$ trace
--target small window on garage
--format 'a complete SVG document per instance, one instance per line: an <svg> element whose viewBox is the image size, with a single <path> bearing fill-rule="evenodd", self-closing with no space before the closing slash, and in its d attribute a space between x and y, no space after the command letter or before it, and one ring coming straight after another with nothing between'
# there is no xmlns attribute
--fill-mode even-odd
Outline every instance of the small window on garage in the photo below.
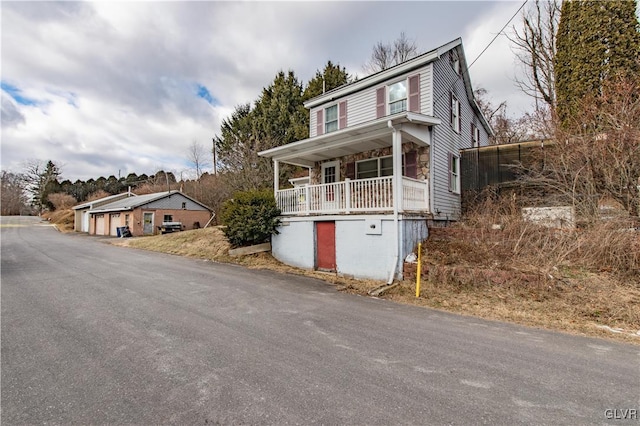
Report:
<svg viewBox="0 0 640 426"><path fill-rule="evenodd" d="M129 222L130 216L129 214L125 214L125 226L129 226L130 224Z"/></svg>
<svg viewBox="0 0 640 426"><path fill-rule="evenodd" d="M182 202L182 209L186 209L186 202Z"/></svg>
<svg viewBox="0 0 640 426"><path fill-rule="evenodd" d="M164 215L163 223L164 222L172 222L173 220L173 219L172 215Z"/></svg>

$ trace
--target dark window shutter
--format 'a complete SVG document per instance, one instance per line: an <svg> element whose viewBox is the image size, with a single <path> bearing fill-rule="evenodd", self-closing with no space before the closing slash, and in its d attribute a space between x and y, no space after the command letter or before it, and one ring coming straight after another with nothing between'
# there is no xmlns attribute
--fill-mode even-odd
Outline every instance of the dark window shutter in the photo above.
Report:
<svg viewBox="0 0 640 426"><path fill-rule="evenodd" d="M347 125L347 102L345 101L341 101L343 102L340 102L338 107L339 113L339 129L344 129Z"/></svg>
<svg viewBox="0 0 640 426"><path fill-rule="evenodd" d="M459 101L457 101L456 104L458 116L458 130L461 134L462 132L462 124L461 109L461 105Z"/></svg>
<svg viewBox="0 0 640 426"><path fill-rule="evenodd" d="M346 164L346 170L345 175L346 173L346 178L353 179L351 180L355 179L355 162L351 162Z"/></svg>
<svg viewBox="0 0 640 426"><path fill-rule="evenodd" d="M416 151L411 151L404 154L404 175L407 177L417 179L417 172L418 166L417 161L418 157Z"/></svg>
<svg viewBox="0 0 640 426"><path fill-rule="evenodd" d="M420 112L420 75L416 73L416 75L409 77L409 111L414 112Z"/></svg>
<svg viewBox="0 0 640 426"><path fill-rule="evenodd" d="M380 118L385 116L386 105L385 100L385 87L381 87L376 90L376 118Z"/></svg>
<svg viewBox="0 0 640 426"><path fill-rule="evenodd" d="M323 134L324 126L323 114L323 110L322 109L317 111L317 124L316 122L317 136L318 136Z"/></svg>

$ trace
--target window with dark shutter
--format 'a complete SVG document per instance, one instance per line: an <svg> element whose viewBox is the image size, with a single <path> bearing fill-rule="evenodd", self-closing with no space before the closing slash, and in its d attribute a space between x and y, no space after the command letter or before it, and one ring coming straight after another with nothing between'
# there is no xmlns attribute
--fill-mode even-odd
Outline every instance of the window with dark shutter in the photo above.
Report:
<svg viewBox="0 0 640 426"><path fill-rule="evenodd" d="M380 118L385 116L386 105L385 100L385 87L381 87L376 90L376 118Z"/></svg>
<svg viewBox="0 0 640 426"><path fill-rule="evenodd" d="M409 111L414 112L420 112L420 75L416 73L416 75L409 77Z"/></svg>

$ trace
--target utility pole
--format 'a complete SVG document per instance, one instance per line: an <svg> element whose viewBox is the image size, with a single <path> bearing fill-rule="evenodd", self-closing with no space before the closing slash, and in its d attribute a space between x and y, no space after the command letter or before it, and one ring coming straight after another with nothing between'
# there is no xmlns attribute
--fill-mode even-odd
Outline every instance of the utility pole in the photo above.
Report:
<svg viewBox="0 0 640 426"><path fill-rule="evenodd" d="M213 155L213 170L215 176L217 174L216 155L216 149L215 138L212 138L213 143L213 147L212 151Z"/></svg>

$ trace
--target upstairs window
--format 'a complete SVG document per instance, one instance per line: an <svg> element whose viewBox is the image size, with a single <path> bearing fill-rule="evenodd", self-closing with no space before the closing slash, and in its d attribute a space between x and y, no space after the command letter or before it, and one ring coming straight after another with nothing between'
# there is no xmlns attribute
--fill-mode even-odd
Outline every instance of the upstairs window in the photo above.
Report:
<svg viewBox="0 0 640 426"><path fill-rule="evenodd" d="M403 80L393 84L389 86L389 114L393 114L405 111L407 110L407 81Z"/></svg>
<svg viewBox="0 0 640 426"><path fill-rule="evenodd" d="M450 124L454 131L459 133L461 127L460 106L460 102L452 92L450 95L451 99L450 112Z"/></svg>
<svg viewBox="0 0 640 426"><path fill-rule="evenodd" d="M471 123L471 131L472 147L478 147L479 145L480 137L480 133L479 129L475 124Z"/></svg>
<svg viewBox="0 0 640 426"><path fill-rule="evenodd" d="M334 105L325 109L325 134L333 131L338 130L338 105Z"/></svg>
<svg viewBox="0 0 640 426"><path fill-rule="evenodd" d="M452 50L450 54L451 64L452 68L454 69L455 73L459 75L460 73L460 60L458 54L456 50Z"/></svg>

